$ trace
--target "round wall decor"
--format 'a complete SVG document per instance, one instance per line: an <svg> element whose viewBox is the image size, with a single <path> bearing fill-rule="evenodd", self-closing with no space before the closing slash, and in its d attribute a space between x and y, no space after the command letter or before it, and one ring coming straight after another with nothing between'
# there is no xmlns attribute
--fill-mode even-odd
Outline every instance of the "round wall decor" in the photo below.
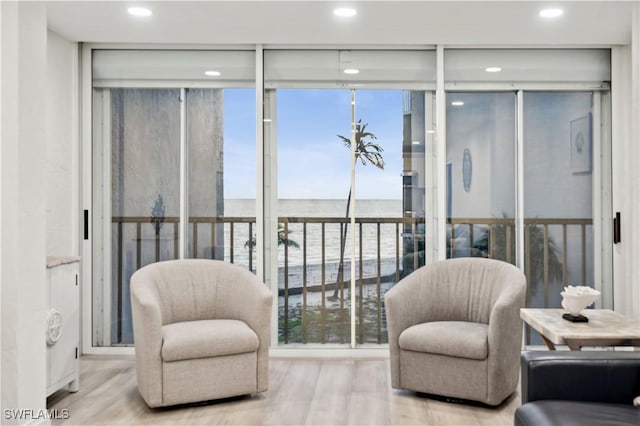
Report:
<svg viewBox="0 0 640 426"><path fill-rule="evenodd" d="M471 155L469 149L465 149L463 155L462 168L463 180L463 184L465 192L469 192L470 190L472 178L472 160Z"/></svg>

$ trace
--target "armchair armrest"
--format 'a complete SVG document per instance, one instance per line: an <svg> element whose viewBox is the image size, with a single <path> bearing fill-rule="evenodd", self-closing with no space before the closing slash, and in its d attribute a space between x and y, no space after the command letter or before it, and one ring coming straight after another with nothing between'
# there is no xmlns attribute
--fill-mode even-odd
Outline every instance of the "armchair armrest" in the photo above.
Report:
<svg viewBox="0 0 640 426"><path fill-rule="evenodd" d="M632 404L635 397L640 396L640 352L584 351L546 351L544 352L524 352L521 357L521 393L522 403L539 400L565 400Z"/></svg>
<svg viewBox="0 0 640 426"><path fill-rule="evenodd" d="M517 360L522 337L522 321L519 314L525 302L525 285L520 286L510 286L503 290L502 293L495 303L490 314L488 326L488 335L490 346L490 350L499 353L504 357L505 352L509 351L514 355L514 359ZM515 361L515 367L517 371L517 361Z"/></svg>
<svg viewBox="0 0 640 426"><path fill-rule="evenodd" d="M496 396L492 403L498 404L505 395L501 391L505 389L516 390L518 383L519 369L518 360L521 350L522 328L522 322L519 316L520 308L524 305L525 295L524 282L521 286L511 285L505 288L494 305L490 315L488 327L488 336L489 352L487 369L488 373L487 382L487 388L489 393Z"/></svg>
<svg viewBox="0 0 640 426"><path fill-rule="evenodd" d="M158 297L154 286L145 277L145 271L138 271L132 276L130 291L136 362L137 366L136 373L139 389L141 394L149 406L153 407L162 405L163 398L162 393L162 362L161 358L162 334L162 320Z"/></svg>

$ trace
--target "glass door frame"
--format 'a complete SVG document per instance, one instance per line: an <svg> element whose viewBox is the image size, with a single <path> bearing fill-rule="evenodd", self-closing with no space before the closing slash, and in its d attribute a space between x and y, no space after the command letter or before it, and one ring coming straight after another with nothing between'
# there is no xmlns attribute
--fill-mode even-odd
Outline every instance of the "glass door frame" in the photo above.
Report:
<svg viewBox="0 0 640 426"><path fill-rule="evenodd" d="M263 167L262 173L258 170L258 176L261 199L259 205L264 206L263 227L258 235L262 235L262 243L258 237L258 246L264 248L262 264L263 279L272 292L274 300L272 308L271 348L282 354L293 354L304 350L298 345L281 344L278 340L278 242L277 237L278 220L277 141L276 92L278 88L266 88L264 84L264 56L270 49L263 49L260 45L257 52L258 74L256 87L258 91L257 120L262 130L258 136L259 146L263 156L257 160ZM318 86L295 82L287 85L286 89L326 88L351 90L351 180L352 196L349 208L349 228L356 230L356 214L357 192L355 140L356 126L356 105L353 93L358 90L412 90L425 92L424 122L427 127L424 131L435 130L431 128L435 91L433 85L418 83L390 83L378 82L362 85L351 85L347 83L339 87L328 86L325 82ZM326 349L335 353L336 349L358 349L359 351L387 349L387 344L377 345L373 349L370 344L358 344L356 330L358 319L355 308L351 308L349 318L350 335L347 344L319 343L304 344L304 348L317 355ZM435 162L435 133L427 132L425 136L425 147L424 164L425 170L433 170ZM345 254L345 261L355 265L358 260L356 253L356 232L351 232L351 251ZM351 267L350 292L351 307L356 307L356 268ZM435 173L425 175L425 192L437 190ZM430 208L425 208L425 228L434 229L429 225L436 221ZM427 247L425 242L425 255L427 263L433 260L434 250ZM415 47L415 51L433 51L433 49ZM425 231L425 240L429 239L429 231ZM329 48L320 50L342 50ZM425 201L431 194L425 194Z"/></svg>
<svg viewBox="0 0 640 426"><path fill-rule="evenodd" d="M524 147L524 97L526 92L590 92L593 97L593 140L592 205L594 261L594 287L601 292L601 297L596 303L597 308L611 308L613 304L613 265L612 230L608 223L612 216L611 155L611 143L610 126L602 125L611 122L610 87L606 84L595 85L583 84L510 84L462 84L444 84L441 100L445 99L447 93L464 92L516 92L516 179L515 185L516 193L515 225L516 233L516 266L524 272L525 247L524 242ZM446 210L444 212L445 220L440 222L440 259L446 259L446 234ZM444 134L446 127L446 102L438 102L439 108L438 112L444 116L443 126L440 130ZM438 145L440 151L438 157L446 161L446 144ZM446 185L446 167L444 173L440 177L440 182ZM442 208L447 209L444 200Z"/></svg>
<svg viewBox="0 0 640 426"><path fill-rule="evenodd" d="M432 171L425 176L425 226L425 263L446 258L446 190L443 185L446 181L446 90L471 91L519 91L518 117L522 117L521 95L526 91L594 91L594 129L602 128L601 132L594 132L593 172L594 186L593 196L594 236L594 273L596 285L603 292L598 307L611 308L613 301L613 268L612 231L609 227L612 208L611 163L611 93L608 84L559 84L551 83L529 84L446 84L444 72L444 46L438 45L436 61L437 73L435 91L433 87L414 88L435 99L435 134L427 134L427 148L425 152L425 168ZM261 44L244 47L255 51L256 129L256 273L277 296L277 270L269 266L277 263L277 234L277 206L274 202L277 179L275 147L265 136L269 131L264 120L266 110L264 83L264 48ZM92 49L125 49L129 46L84 44L81 55L81 98L80 119L81 137L80 154L81 164L79 189L81 196L81 207L90 217L94 207L104 209L94 197L93 150L97 148L92 145L93 127L92 88ZM90 221L85 226L85 234L89 236L82 241L81 249L84 260L81 265L82 283L82 352L86 354L133 354L133 347L93 347L93 274L97 266L93 262L93 239L97 230ZM518 176L519 194L522 194L522 156L523 122L518 119ZM277 303L273 303L271 347L278 350L277 333L278 328ZM522 220L522 200L518 199L518 217ZM173 48L170 46L150 46L149 49ZM433 48L414 46L416 50ZM102 246L102 250L107 251L108 246ZM523 248L519 249L521 260ZM182 242L179 249L185 250ZM289 355L299 350L293 349Z"/></svg>
<svg viewBox="0 0 640 426"><path fill-rule="evenodd" d="M264 241L270 241L264 247L264 264L265 281L272 291L274 301L278 301L278 276L277 229L278 225L277 162L277 140L276 93L278 89L264 89L262 117L263 129L264 169L270 171L263 174L264 220ZM356 219L357 189L356 168L357 164L355 139L357 122L356 117L356 91L362 88L355 88L345 87L344 91L349 90L351 98L350 119L351 126L350 131L351 144L350 161L350 185L352 189L351 200L349 207L349 226L352 230L356 229ZM370 345L357 343L357 333L356 329L359 319L352 308L349 318L350 335L347 344L305 344L306 348L316 351L323 349L356 348L369 348ZM433 109L433 92L428 88L411 86L401 90L415 90L423 92L425 96L424 121L431 124ZM273 306L271 343L273 348L286 350L292 347L286 344L281 344L278 340L278 304L274 302ZM432 148L433 140L433 134L428 132L425 136L425 170L431 170L430 162L434 159L428 154L436 151ZM345 261L354 265L359 261L355 251L357 246L356 232L350 232L351 248L345 255ZM350 306L355 307L357 294L356 289L357 282L356 268L351 267L350 272ZM425 185L426 190L435 186L427 174ZM361 89L374 90L380 87L371 88L367 87ZM428 214L425 220L429 223L431 219ZM301 350L297 345L294 350ZM386 349L386 344L380 346Z"/></svg>
<svg viewBox="0 0 640 426"><path fill-rule="evenodd" d="M110 100L108 96L101 96L101 102L95 103L97 94L103 89L118 88L149 89L180 89L180 137L178 141L180 154L179 167L179 203L178 258L183 259L188 254L189 210L189 194L188 189L189 169L186 104L187 89L192 88L217 89L246 88L250 87L258 90L257 84L250 86L243 82L233 83L177 81L169 83L134 80L115 85L105 84L93 87L92 58L93 50L108 49L119 50L111 47L84 45L82 51L82 104L83 142L81 152L83 167L82 193L85 222L85 235L82 246L83 261L81 274L84 285L81 292L82 306L82 320L81 345L83 354L134 354L134 345L119 345L111 343L111 322L112 272L109 266L112 262L111 223L111 193L109 189L111 180L111 128L103 123L110 123ZM94 130L94 123L96 119L103 120L102 131L98 135ZM94 258L96 247L100 247L102 262L95 262ZM262 258L259 245L257 251L257 260ZM165 50L161 47L154 47L147 50ZM94 345L94 340L98 341L101 345Z"/></svg>

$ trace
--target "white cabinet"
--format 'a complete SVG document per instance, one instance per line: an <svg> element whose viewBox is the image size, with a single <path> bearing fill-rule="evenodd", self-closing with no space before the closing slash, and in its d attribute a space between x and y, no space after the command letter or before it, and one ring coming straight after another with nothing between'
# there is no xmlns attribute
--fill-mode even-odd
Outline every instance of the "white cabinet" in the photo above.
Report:
<svg viewBox="0 0 640 426"><path fill-rule="evenodd" d="M47 396L61 388L68 386L68 390L74 392L79 389L79 366L78 362L79 352L79 257L47 257L47 268L49 309L45 331L47 342Z"/></svg>

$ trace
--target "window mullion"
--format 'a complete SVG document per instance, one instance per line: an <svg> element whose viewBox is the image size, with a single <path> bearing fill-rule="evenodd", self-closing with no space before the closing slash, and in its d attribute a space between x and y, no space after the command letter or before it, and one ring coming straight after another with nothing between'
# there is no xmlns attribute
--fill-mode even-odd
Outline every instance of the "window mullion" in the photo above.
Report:
<svg viewBox="0 0 640 426"><path fill-rule="evenodd" d="M515 223L516 227L515 231L516 237L516 266L523 271L525 267L524 262L524 167L524 154L523 150L524 132L524 94L521 89L516 93L517 99L516 124L516 174L516 212Z"/></svg>
<svg viewBox="0 0 640 426"><path fill-rule="evenodd" d="M180 225L178 234L179 242L179 259L184 259L187 255L186 245L187 243L188 221L188 167L187 128L186 103L187 89L181 87L180 94L180 198L180 216L179 221Z"/></svg>

